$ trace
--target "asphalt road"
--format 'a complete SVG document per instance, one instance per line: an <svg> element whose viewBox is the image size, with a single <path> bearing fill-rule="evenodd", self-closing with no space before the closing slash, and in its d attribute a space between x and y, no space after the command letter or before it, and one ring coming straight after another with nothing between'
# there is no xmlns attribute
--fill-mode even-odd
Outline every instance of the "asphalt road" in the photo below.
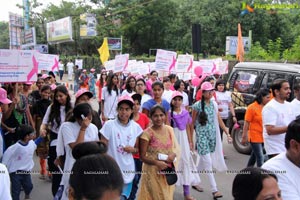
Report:
<svg viewBox="0 0 300 200"><path fill-rule="evenodd" d="M224 195L222 199L227 200L232 199L231 190L233 180L237 172L246 166L249 156L238 153L234 148L232 144L227 144L224 140L223 146L224 152L227 157L226 162L229 171L223 172L216 172L215 176L219 191ZM32 179L34 187L31 196L31 200L52 200L53 198L51 194L51 183L48 181L39 179L39 162L36 156L34 158L35 162L35 166L32 175ZM206 200L213 199L212 196L207 176L205 174L201 174L200 177L202 181L201 185L204 189L204 192L198 192L191 188L191 195L195 197L198 200ZM183 190L181 186L177 186L174 196L174 200L183 200ZM96 99L92 99L91 102L92 106L97 109L98 105ZM74 102L74 98L73 91L70 90L70 93ZM65 75L62 81L67 82L66 75ZM25 198L24 197L24 193L21 194L21 199ZM70 86L72 82L69 82L69 86Z"/></svg>

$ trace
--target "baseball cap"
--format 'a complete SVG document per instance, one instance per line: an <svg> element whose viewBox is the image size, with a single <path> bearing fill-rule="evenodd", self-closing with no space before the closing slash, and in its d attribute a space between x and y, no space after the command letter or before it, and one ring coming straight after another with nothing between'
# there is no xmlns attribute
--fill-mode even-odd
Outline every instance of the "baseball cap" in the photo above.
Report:
<svg viewBox="0 0 300 200"><path fill-rule="evenodd" d="M49 78L49 75L45 74L44 74L40 77L43 79Z"/></svg>
<svg viewBox="0 0 300 200"><path fill-rule="evenodd" d="M0 102L4 104L9 104L13 102L7 98L7 91L5 89L1 88L0 89Z"/></svg>
<svg viewBox="0 0 300 200"><path fill-rule="evenodd" d="M132 108L134 104L134 103L133 99L128 95L125 95L118 98L118 105L119 107L120 103L125 102L129 103Z"/></svg>
<svg viewBox="0 0 300 200"><path fill-rule="evenodd" d="M89 91L86 89L81 89L77 91L75 95L76 99L83 95L84 94L88 95L89 98L92 98L93 96L93 94Z"/></svg>
<svg viewBox="0 0 300 200"><path fill-rule="evenodd" d="M201 89L203 91L207 91L214 90L214 88L211 84L210 82L204 82L203 84L202 82Z"/></svg>
<svg viewBox="0 0 300 200"><path fill-rule="evenodd" d="M183 97L182 93L178 91L174 91L172 94L172 99L176 97L178 97L178 96L183 98Z"/></svg>
<svg viewBox="0 0 300 200"><path fill-rule="evenodd" d="M32 85L34 83L28 81L28 82L23 83L26 85Z"/></svg>
<svg viewBox="0 0 300 200"><path fill-rule="evenodd" d="M93 68L90 69L91 72L95 72L95 69Z"/></svg>

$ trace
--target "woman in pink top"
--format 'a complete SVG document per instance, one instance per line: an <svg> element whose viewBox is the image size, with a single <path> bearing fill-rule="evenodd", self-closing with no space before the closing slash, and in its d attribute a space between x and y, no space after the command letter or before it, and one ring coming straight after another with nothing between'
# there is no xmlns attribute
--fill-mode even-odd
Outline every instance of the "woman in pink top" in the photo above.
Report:
<svg viewBox="0 0 300 200"><path fill-rule="evenodd" d="M99 80L96 83L97 88L98 86L98 98L99 108L98 112L100 115L101 111L101 105L102 89L105 85L106 87L107 73L105 70L102 70L101 73Z"/></svg>

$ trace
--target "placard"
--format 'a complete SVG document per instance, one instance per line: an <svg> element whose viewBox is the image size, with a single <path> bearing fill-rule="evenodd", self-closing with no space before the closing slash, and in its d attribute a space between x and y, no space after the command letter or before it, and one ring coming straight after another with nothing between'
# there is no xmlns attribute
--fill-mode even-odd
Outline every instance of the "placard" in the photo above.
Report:
<svg viewBox="0 0 300 200"><path fill-rule="evenodd" d="M121 72L127 70L129 57L129 54L122 54L120 55L116 55L115 58L115 63L114 72Z"/></svg>
<svg viewBox="0 0 300 200"><path fill-rule="evenodd" d="M37 56L38 52L31 50L14 50L0 49L0 78L1 82L20 82L35 81L37 80L38 66Z"/></svg>
<svg viewBox="0 0 300 200"><path fill-rule="evenodd" d="M155 65L155 69L159 71L171 71L175 69L176 59L177 54L176 52L159 49L158 49L156 54Z"/></svg>

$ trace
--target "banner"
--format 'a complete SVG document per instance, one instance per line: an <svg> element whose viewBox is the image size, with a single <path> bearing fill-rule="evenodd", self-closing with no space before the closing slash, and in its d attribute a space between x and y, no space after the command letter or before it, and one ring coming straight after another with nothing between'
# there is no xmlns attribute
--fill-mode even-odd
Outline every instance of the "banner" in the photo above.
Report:
<svg viewBox="0 0 300 200"><path fill-rule="evenodd" d="M23 38L22 31L23 27L24 29L23 17L17 14L11 13L9 13L9 29L10 45L10 49L19 49L21 46Z"/></svg>
<svg viewBox="0 0 300 200"><path fill-rule="evenodd" d="M79 69L82 69L83 67L83 59L75 59L75 65L78 65Z"/></svg>
<svg viewBox="0 0 300 200"><path fill-rule="evenodd" d="M122 38L108 38L107 37L108 41L109 50L120 50L121 52L122 48Z"/></svg>
<svg viewBox="0 0 300 200"><path fill-rule="evenodd" d="M81 14L80 16L80 20L82 20L82 23L85 23L80 25L80 37L84 38L86 37L90 37L97 36L96 25L97 25L96 16L96 15L91 13L87 13L85 14Z"/></svg>
<svg viewBox="0 0 300 200"><path fill-rule="evenodd" d="M175 69L176 59L177 54L176 52L159 49L158 49L156 54L155 65L155 69L159 71L171 71Z"/></svg>
<svg viewBox="0 0 300 200"><path fill-rule="evenodd" d="M108 60L110 61L106 61L104 64L106 71L113 71L115 67L115 60Z"/></svg>
<svg viewBox="0 0 300 200"><path fill-rule="evenodd" d="M37 56L38 52L31 50L14 50L0 49L0 78L1 82L20 82L35 81L37 80L38 66Z"/></svg>
<svg viewBox="0 0 300 200"><path fill-rule="evenodd" d="M219 75L223 74L227 74L228 73L228 69L229 63L228 61L219 61L221 62L216 62L216 72L215 70L214 74L219 74Z"/></svg>
<svg viewBox="0 0 300 200"><path fill-rule="evenodd" d="M39 71L41 70L54 71L58 71L59 57L58 55L47 54L43 54L39 53L37 55L38 67Z"/></svg>
<svg viewBox="0 0 300 200"><path fill-rule="evenodd" d="M72 36L72 18L70 17L64 17L66 18L59 19L59 20L47 23L47 40L50 44L64 42L73 41Z"/></svg>
<svg viewBox="0 0 300 200"><path fill-rule="evenodd" d="M38 44L34 46L34 50L38 51L40 53L47 54L48 52L48 45L46 44Z"/></svg>
<svg viewBox="0 0 300 200"><path fill-rule="evenodd" d="M194 56L192 55L178 55L178 56L175 67L175 71L178 72L192 72L193 62Z"/></svg>
<svg viewBox="0 0 300 200"><path fill-rule="evenodd" d="M24 30L24 38L22 43L22 47L21 45L22 49L24 49L30 47L34 47L36 44L36 34L35 27L31 27L33 28L30 28L26 30Z"/></svg>
<svg viewBox="0 0 300 200"><path fill-rule="evenodd" d="M115 63L114 72L121 72L127 70L129 57L129 54L122 54L120 55L116 55L115 58Z"/></svg>
<svg viewBox="0 0 300 200"><path fill-rule="evenodd" d="M226 55L236 55L237 48L238 44L238 37L236 36L226 36ZM247 53L249 52L251 47L250 38L248 37L242 37L243 41L244 48L244 52Z"/></svg>

